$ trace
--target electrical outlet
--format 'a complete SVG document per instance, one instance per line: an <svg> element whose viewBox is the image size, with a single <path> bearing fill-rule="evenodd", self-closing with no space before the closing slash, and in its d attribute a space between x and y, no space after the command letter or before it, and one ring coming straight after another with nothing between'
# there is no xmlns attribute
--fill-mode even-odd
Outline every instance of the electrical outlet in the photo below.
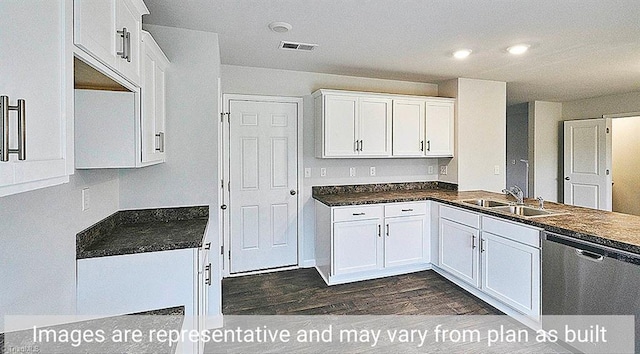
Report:
<svg viewBox="0 0 640 354"><path fill-rule="evenodd" d="M326 175L326 168L320 168L320 175L321 177L325 177Z"/></svg>
<svg viewBox="0 0 640 354"><path fill-rule="evenodd" d="M429 175L433 175L434 173L434 166L428 166L428 173Z"/></svg>
<svg viewBox="0 0 640 354"><path fill-rule="evenodd" d="M376 167L370 167L370 176L375 176L376 174Z"/></svg>
<svg viewBox="0 0 640 354"><path fill-rule="evenodd" d="M356 169L355 167L351 167L349 170L349 173L350 177L355 177L356 175Z"/></svg>
<svg viewBox="0 0 640 354"><path fill-rule="evenodd" d="M447 167L445 164L444 166L440 166L440 174L443 175L447 175Z"/></svg>
<svg viewBox="0 0 640 354"><path fill-rule="evenodd" d="M499 165L495 165L494 168L494 173L495 175L499 175L500 173L500 167Z"/></svg>
<svg viewBox="0 0 640 354"><path fill-rule="evenodd" d="M82 211L85 211L89 209L89 200L90 202L89 195L89 188L85 188L83 189L82 190Z"/></svg>
<svg viewBox="0 0 640 354"><path fill-rule="evenodd" d="M311 168L305 168L304 171L304 177L306 178L310 178L311 176Z"/></svg>

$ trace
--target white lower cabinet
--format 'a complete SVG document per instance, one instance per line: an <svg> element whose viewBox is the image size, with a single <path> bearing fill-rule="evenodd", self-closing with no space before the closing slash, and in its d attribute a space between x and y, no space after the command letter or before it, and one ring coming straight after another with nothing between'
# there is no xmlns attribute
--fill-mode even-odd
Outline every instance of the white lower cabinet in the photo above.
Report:
<svg viewBox="0 0 640 354"><path fill-rule="evenodd" d="M76 313L80 315L103 316L113 316L147 311L178 306L185 306L185 318L182 329L191 329L203 330L208 298L208 289L211 284L211 266L208 255L209 250L204 247L184 249L81 259L77 260L77 292ZM178 352L190 353L203 351L203 343L185 343Z"/></svg>
<svg viewBox="0 0 640 354"><path fill-rule="evenodd" d="M540 303L540 229L525 226L512 222L500 220L473 212L445 205L439 205L439 260L438 269L444 270L443 275L477 296L504 312L515 317L525 323L534 326L540 319L541 310Z"/></svg>
<svg viewBox="0 0 640 354"><path fill-rule="evenodd" d="M316 206L316 267L323 278L330 285L400 274L421 270L429 269L429 242L427 202L411 203L378 204L371 206L329 207L317 201Z"/></svg>
<svg viewBox="0 0 640 354"><path fill-rule="evenodd" d="M476 244L479 239L479 230L444 218L440 220L440 231L439 236L440 246L439 251L440 267L461 279L476 287L479 287L479 274L478 253L476 249Z"/></svg>

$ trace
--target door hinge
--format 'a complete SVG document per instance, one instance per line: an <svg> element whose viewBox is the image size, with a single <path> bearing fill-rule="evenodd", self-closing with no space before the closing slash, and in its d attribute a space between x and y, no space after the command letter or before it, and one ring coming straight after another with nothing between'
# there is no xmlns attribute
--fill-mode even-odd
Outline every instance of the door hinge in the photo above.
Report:
<svg viewBox="0 0 640 354"><path fill-rule="evenodd" d="M224 113L220 113L221 117L221 123L223 122L224 118L224 117L226 114L228 118L228 122L230 122L230 112L226 112Z"/></svg>
<svg viewBox="0 0 640 354"><path fill-rule="evenodd" d="M607 134L610 133L610 129L608 128L606 128L606 132Z"/></svg>
<svg viewBox="0 0 640 354"><path fill-rule="evenodd" d="M224 247L222 244L221 249L221 255L225 254L224 253Z"/></svg>

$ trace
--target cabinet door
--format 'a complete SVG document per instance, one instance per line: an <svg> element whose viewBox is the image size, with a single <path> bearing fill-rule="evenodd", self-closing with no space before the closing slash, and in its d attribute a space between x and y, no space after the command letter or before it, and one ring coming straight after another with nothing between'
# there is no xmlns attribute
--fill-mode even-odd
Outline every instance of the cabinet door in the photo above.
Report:
<svg viewBox="0 0 640 354"><path fill-rule="evenodd" d="M393 100L393 129L392 150L393 156L419 157L424 156L425 144L425 100Z"/></svg>
<svg viewBox="0 0 640 354"><path fill-rule="evenodd" d="M540 316L540 250L487 232L483 232L481 248L483 275L482 287L485 292L525 314L536 319Z"/></svg>
<svg viewBox="0 0 640 354"><path fill-rule="evenodd" d="M324 155L327 157L348 157L357 155L356 146L356 121L358 114L358 101L357 97L342 96L336 95L326 95L324 98Z"/></svg>
<svg viewBox="0 0 640 354"><path fill-rule="evenodd" d="M116 55L116 42L120 40L120 36L117 32L115 19L116 15L116 0L86 1L88 0L74 0L74 43L97 59L110 66L115 67L116 61L120 57Z"/></svg>
<svg viewBox="0 0 640 354"><path fill-rule="evenodd" d="M142 160L143 164L147 164L163 162L165 157L165 108L165 89L164 68L168 62L151 36L145 32L142 38L142 48L141 52L142 58L142 121L141 128L142 150Z"/></svg>
<svg viewBox="0 0 640 354"><path fill-rule="evenodd" d="M116 48L121 52L123 48L123 44L128 46L128 51L129 58L125 59L118 57L116 69L132 82L136 84L140 84L140 67L141 63L140 56L140 43L142 15L137 11L132 3L127 0L117 0L116 5L116 29L119 30L126 28L130 37L124 41L120 40L122 39L118 34L116 42Z"/></svg>
<svg viewBox="0 0 640 354"><path fill-rule="evenodd" d="M8 96L10 106L16 105L18 99L25 99L25 146L26 160L19 160L16 154L9 154L9 161L0 162L0 196L12 194L34 189L68 182L68 175L73 173L73 164L69 158L72 154L73 95L72 8L64 1L52 1L0 1L0 13L4 14L0 26L0 31L3 35L0 53L0 95ZM9 149L18 149L18 114L14 111L9 111Z"/></svg>
<svg viewBox="0 0 640 354"><path fill-rule="evenodd" d="M379 269L382 268L382 253L383 244L381 234L381 219L370 219L368 220L341 222L336 222L333 226L333 252L332 275L338 275Z"/></svg>
<svg viewBox="0 0 640 354"><path fill-rule="evenodd" d="M426 227L426 218L423 214L422 216L414 216L390 218L385 219L384 256L384 267L389 267L421 263L427 262L428 246Z"/></svg>
<svg viewBox="0 0 640 354"><path fill-rule="evenodd" d="M479 286L478 258L477 243L479 243L479 232L477 229L462 225L446 219L440 218L439 249L440 267L461 279L477 287Z"/></svg>
<svg viewBox="0 0 640 354"><path fill-rule="evenodd" d="M425 152L426 156L435 157L449 157L453 156L454 144L454 102L433 102L427 101L426 106L426 145Z"/></svg>
<svg viewBox="0 0 640 354"><path fill-rule="evenodd" d="M391 124L392 100L386 99L363 97L359 99L359 118L357 123L360 143L359 150L359 156L382 157L386 157L391 155L391 148L390 144L391 132Z"/></svg>

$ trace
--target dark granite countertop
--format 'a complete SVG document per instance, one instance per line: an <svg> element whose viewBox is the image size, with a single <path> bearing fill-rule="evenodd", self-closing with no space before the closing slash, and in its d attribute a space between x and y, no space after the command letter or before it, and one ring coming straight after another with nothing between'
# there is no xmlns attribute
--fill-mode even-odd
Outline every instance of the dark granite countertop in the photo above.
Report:
<svg viewBox="0 0 640 354"><path fill-rule="evenodd" d="M76 235L76 258L79 259L108 256L201 247L208 220L208 207L204 206L191 207L169 208L120 211L84 230Z"/></svg>
<svg viewBox="0 0 640 354"><path fill-rule="evenodd" d="M460 191L437 189L402 189L394 190L390 188L375 191L371 188L348 189L332 187L314 187L313 198L331 207L354 205L431 200L505 219L519 222L559 234L634 253L640 254L640 217L631 215L597 210L549 202L545 202L545 209L561 212L561 214L530 218L498 212L490 209L461 202L466 199L488 199L513 202L513 198L505 196L504 194L484 191ZM537 201L533 199L527 199L524 204L537 207Z"/></svg>

